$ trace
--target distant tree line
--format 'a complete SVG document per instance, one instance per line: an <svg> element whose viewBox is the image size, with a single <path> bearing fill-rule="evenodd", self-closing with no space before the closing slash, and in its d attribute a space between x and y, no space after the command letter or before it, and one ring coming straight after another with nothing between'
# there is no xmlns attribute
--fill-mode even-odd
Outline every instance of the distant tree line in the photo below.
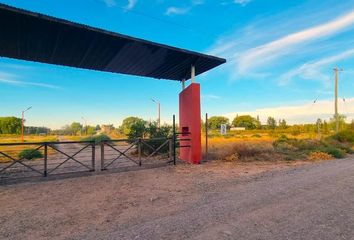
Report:
<svg viewBox="0 0 354 240"><path fill-rule="evenodd" d="M335 118L331 118L329 121L318 119L315 123L311 124L300 124L288 125L285 119L279 119L278 121L273 117L269 116L267 119L265 124L261 123L258 116L255 118L249 115L241 115L234 118L231 123L229 119L225 117L221 116L213 116L208 119L208 129L215 130L219 130L222 123L223 124L227 124L228 128L235 127L242 127L248 130L252 130L256 129L261 130L275 130L291 132L295 135L304 132L315 132L320 131L323 133L329 133L335 129ZM339 115L339 129L342 130L350 129L354 129L354 120L350 123L346 123L345 120L346 119L344 115Z"/></svg>
<svg viewBox="0 0 354 240"><path fill-rule="evenodd" d="M25 134L50 134L51 130L51 129L44 127L38 127L30 126L26 126L24 130Z"/></svg>

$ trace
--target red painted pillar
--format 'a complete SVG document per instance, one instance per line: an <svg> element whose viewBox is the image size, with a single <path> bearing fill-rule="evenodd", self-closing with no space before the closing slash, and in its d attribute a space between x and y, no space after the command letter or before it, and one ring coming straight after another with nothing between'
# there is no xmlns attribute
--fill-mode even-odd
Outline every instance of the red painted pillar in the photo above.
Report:
<svg viewBox="0 0 354 240"><path fill-rule="evenodd" d="M189 141L181 141L180 145L183 146L190 145L190 147L184 147L180 148L180 159L191 163L198 164L201 162L201 117L200 94L200 84L196 83L191 83L188 87L183 90L179 95L179 126L181 134L180 139L192 139ZM182 133L185 132L186 134ZM190 134L186 133L189 132Z"/></svg>

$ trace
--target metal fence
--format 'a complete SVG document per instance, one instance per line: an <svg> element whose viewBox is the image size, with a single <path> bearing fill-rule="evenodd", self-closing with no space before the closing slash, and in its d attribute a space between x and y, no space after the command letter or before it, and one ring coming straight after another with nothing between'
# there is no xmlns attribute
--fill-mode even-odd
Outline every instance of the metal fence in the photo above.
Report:
<svg viewBox="0 0 354 240"><path fill-rule="evenodd" d="M82 141L78 142L52 142L30 143L0 143L0 179L15 177L46 176L55 174L95 170L95 142L89 141Z"/></svg>
<svg viewBox="0 0 354 240"><path fill-rule="evenodd" d="M103 141L101 144L101 170L106 170L112 168L148 165L162 163L175 163L173 156L173 138L155 138L153 139L137 139L131 140L127 139Z"/></svg>
<svg viewBox="0 0 354 240"><path fill-rule="evenodd" d="M119 168L137 166L145 166L157 164L166 164L171 163L176 164L176 148L178 148L175 140L176 136L171 138L133 139L105 140L98 144L93 141L50 142L28 143L0 143L0 179L40 176L46 177L52 175L90 171L115 169Z"/></svg>

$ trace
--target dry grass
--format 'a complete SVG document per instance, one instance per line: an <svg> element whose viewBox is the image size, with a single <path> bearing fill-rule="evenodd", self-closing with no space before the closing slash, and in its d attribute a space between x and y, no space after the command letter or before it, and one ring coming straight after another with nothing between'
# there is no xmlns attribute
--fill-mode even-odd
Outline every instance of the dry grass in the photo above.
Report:
<svg viewBox="0 0 354 240"><path fill-rule="evenodd" d="M57 136L45 136L31 135L27 135L24 137L24 141L27 142L50 142L57 141ZM21 141L21 135L0 135L0 143L20 143Z"/></svg>
<svg viewBox="0 0 354 240"><path fill-rule="evenodd" d="M280 136L261 133L259 134L253 133L251 136L251 134L239 136L216 136L209 138L208 145L209 143L208 158L210 159L221 160L231 162L272 161L279 161L284 160L288 161L299 160L309 160L313 161L322 160L326 160L343 157L347 153L353 153L350 143L341 143L337 141L325 141L312 138L305 134L300 135L295 138L284 135Z"/></svg>
<svg viewBox="0 0 354 240"><path fill-rule="evenodd" d="M330 160L334 158L334 157L327 153L318 151L314 151L316 152L311 152L308 157L308 160L314 161L325 160Z"/></svg>
<svg viewBox="0 0 354 240"><path fill-rule="evenodd" d="M241 161L245 162L262 160L263 161L273 161L281 160L281 156L276 153L272 145L272 140L270 139L259 140L251 139L242 139L242 140L235 138L212 138L209 142L209 158L212 159L230 161Z"/></svg>

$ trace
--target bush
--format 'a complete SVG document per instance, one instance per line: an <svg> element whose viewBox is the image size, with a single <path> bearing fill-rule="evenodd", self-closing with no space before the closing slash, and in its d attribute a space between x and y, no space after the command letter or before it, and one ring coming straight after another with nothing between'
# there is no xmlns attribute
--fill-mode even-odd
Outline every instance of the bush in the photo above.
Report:
<svg viewBox="0 0 354 240"><path fill-rule="evenodd" d="M148 155L154 152L153 147L155 150L160 147L167 139L167 138L171 136L172 132L172 127L168 125L164 125L159 128L156 123L150 123L146 129L146 135L150 136L149 137L149 140L145 140L152 148L148 147L144 144L142 146L142 151L143 153ZM158 152L159 153L168 153L169 149L169 145L167 144L160 148Z"/></svg>
<svg viewBox="0 0 354 240"><path fill-rule="evenodd" d="M22 150L19 154L19 156L21 159L25 159L32 160L38 158L42 158L43 156L43 155L39 150L33 149L26 149Z"/></svg>
<svg viewBox="0 0 354 240"><path fill-rule="evenodd" d="M354 143L354 131L350 130L345 130L340 132L339 132L336 134L329 137L329 139L334 139L340 142L347 142Z"/></svg>
<svg viewBox="0 0 354 240"><path fill-rule="evenodd" d="M104 134L100 134L100 135L91 136L86 138L83 138L82 141L95 141L96 144L98 144L102 142L103 141L110 140L110 136L109 138L108 136Z"/></svg>
<svg viewBox="0 0 354 240"><path fill-rule="evenodd" d="M326 147L328 148L324 148L323 151L331 155L336 158L344 158L346 154L345 153L343 150L337 148L331 147Z"/></svg>
<svg viewBox="0 0 354 240"><path fill-rule="evenodd" d="M250 137L259 138L263 137L259 134L254 134Z"/></svg>
<svg viewBox="0 0 354 240"><path fill-rule="evenodd" d="M308 159L313 161L322 160L330 160L334 157L333 156L325 152L318 151L314 151L309 154Z"/></svg>

